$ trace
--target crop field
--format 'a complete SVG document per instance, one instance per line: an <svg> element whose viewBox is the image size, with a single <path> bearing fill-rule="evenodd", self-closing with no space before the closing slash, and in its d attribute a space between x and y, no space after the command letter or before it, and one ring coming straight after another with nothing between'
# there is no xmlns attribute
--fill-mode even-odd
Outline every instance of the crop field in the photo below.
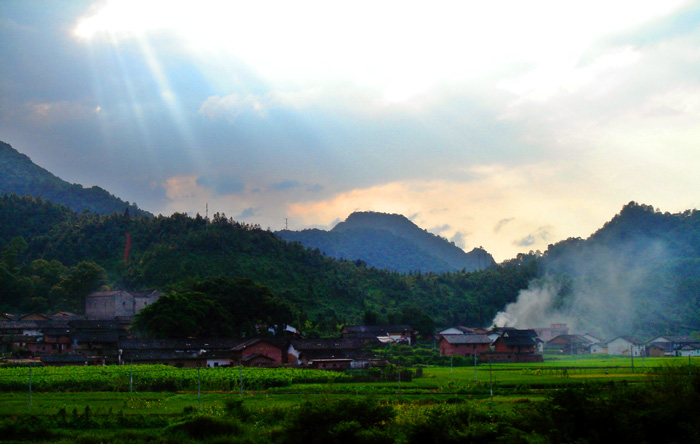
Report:
<svg viewBox="0 0 700 444"><path fill-rule="evenodd" d="M119 436L132 436L126 442L201 442L194 438L177 435L170 441L153 438L181 423L204 417L229 424L233 421L254 442L258 436L272 436L279 427L289 427L296 412L316 406L328 406L307 414L324 415L323 408L343 410L345 405L391 410L391 427L419 423L425 418L440 414L478 416L484 427L494 421L508 423L513 415L521 415L523 407L536 412L536 405L551 403L553 394L568 388L581 389L596 393L611 393L642 387L662 374L680 380L700 373L700 366L686 358L674 358L635 360L633 368L629 359L581 359L563 358L536 364L486 364L475 367L426 367L411 369L415 376L402 380L380 377L377 381L359 380L357 374L295 369L220 368L212 369L182 369L160 366L129 366L41 368L0 368L0 442L26 442L37 427L43 431L35 441L64 443L72 441L75 433L84 442L121 442ZM2 439L2 432L15 437L15 441Z"/></svg>

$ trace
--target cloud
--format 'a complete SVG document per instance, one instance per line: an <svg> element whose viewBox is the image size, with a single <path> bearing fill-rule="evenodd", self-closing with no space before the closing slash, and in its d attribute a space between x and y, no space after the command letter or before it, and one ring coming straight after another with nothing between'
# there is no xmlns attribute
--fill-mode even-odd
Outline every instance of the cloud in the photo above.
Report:
<svg viewBox="0 0 700 444"><path fill-rule="evenodd" d="M237 216L237 219L248 219L253 217L257 214L256 213L254 208L246 208L241 214Z"/></svg>
<svg viewBox="0 0 700 444"><path fill-rule="evenodd" d="M233 178L218 176L213 177L201 176L196 179L196 184L205 187L213 189L218 195L233 194L239 193L245 190L245 184L236 180Z"/></svg>
<svg viewBox="0 0 700 444"><path fill-rule="evenodd" d="M272 184L271 188L274 190L278 191L282 191L291 190L297 188L299 188L301 185L298 181L294 180L286 180Z"/></svg>
<svg viewBox="0 0 700 444"><path fill-rule="evenodd" d="M534 232L529 234L523 238L519 240L513 241L513 244L520 247L529 247L536 244L542 244L542 241L546 241L549 240L551 227L547 226L540 227Z"/></svg>
<svg viewBox="0 0 700 444"><path fill-rule="evenodd" d="M466 247L466 236L464 233L457 231L449 240L459 247L463 249L467 248Z"/></svg>
<svg viewBox="0 0 700 444"><path fill-rule="evenodd" d="M505 218L507 219L502 219L498 221L498 222L494 228L493 232L496 233L498 233L505 225L514 220L514 218Z"/></svg>
<svg viewBox="0 0 700 444"><path fill-rule="evenodd" d="M439 234L446 231L451 229L451 226L448 224L443 224L443 225L432 227L427 230L435 234Z"/></svg>

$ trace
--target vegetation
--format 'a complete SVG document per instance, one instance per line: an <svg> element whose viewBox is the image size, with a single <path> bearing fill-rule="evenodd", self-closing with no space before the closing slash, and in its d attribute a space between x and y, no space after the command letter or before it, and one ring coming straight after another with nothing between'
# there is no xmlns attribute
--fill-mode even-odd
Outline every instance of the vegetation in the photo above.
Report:
<svg viewBox="0 0 700 444"><path fill-rule="evenodd" d="M369 389L361 395L347 392L303 392L303 385L293 385L293 394L211 392L197 393L148 393L37 393L34 397L34 407L29 411L27 394L9 393L0 394L0 434L3 442L86 443L195 443L202 442L225 443L424 443L554 443L565 442L588 443L697 443L700 425L696 412L700 405L700 375L697 367L683 367L681 360L671 360L675 365L654 367L645 379L633 384L619 378L614 382L599 383L590 377L578 385L553 385L545 392L513 391L504 396L504 388L498 387L493 402L487 390L473 384L468 391L455 391L451 380L462 381L472 376L470 369L456 370L454 379L442 374L435 385L452 391L440 397L439 392L400 396L398 382L393 382L389 393L387 383L363 384ZM420 384L437 378L428 371L424 376L403 385ZM340 386L354 386L353 382L342 382Z"/></svg>
<svg viewBox="0 0 700 444"><path fill-rule="evenodd" d="M45 201L5 194L0 200L0 249L13 249L12 266L4 268L0 277L0 292L9 291L19 297L0 300L1 311L48 311L78 308L52 296L51 289L82 262L95 264L105 270L104 288L160 289L166 292L182 292L185 287L177 283L202 281L216 277L249 279L269 289L273 295L290 305L298 324L306 333L319 334L336 333L340 324L361 322L365 313L372 313L376 323L414 323L427 332L436 324L486 325L505 304L515 300L519 292L538 271L534 256L526 255L487 270L471 272L401 274L385 271L348 261L331 259L295 243L287 243L261 227L242 224L216 213L211 220L178 214L167 217L141 218L123 214L101 216L90 213L78 214ZM23 241L26 246L18 250L9 244ZM125 257L128 233L131 240L127 261ZM20 293L40 299L20 298Z"/></svg>
<svg viewBox="0 0 700 444"><path fill-rule="evenodd" d="M255 283L248 278L212 278L199 282L192 281L181 284L178 290L163 296L140 312L133 323L134 328L156 338L219 337L249 337L261 334L261 329L269 328L278 333L282 332L286 326L294 321L291 307L274 296L268 288Z"/></svg>
<svg viewBox="0 0 700 444"><path fill-rule="evenodd" d="M0 194L7 193L12 193L22 196L30 196L41 197L56 203L64 205L78 212L89 211L101 214L121 213L127 211L134 215L143 216L152 216L148 212L141 210L134 204L125 202L97 186L86 188L78 184L71 184L62 180L49 172L33 163L29 157L16 151L8 144L0 141Z"/></svg>

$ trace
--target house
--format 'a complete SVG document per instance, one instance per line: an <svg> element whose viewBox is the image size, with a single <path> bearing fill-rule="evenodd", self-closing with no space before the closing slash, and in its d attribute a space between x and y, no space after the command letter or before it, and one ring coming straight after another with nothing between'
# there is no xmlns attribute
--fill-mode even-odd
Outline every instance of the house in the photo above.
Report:
<svg viewBox="0 0 700 444"><path fill-rule="evenodd" d="M546 350L552 351L567 355L577 355L590 353L590 346L592 345L591 341L582 335L572 335L564 334L556 337L547 342L544 346L545 351Z"/></svg>
<svg viewBox="0 0 700 444"><path fill-rule="evenodd" d="M361 339L365 342L371 342L377 340L384 343L388 342L414 344L415 342L417 333L413 328L408 325L394 325L376 326L354 325L345 325L341 331L342 338L350 338Z"/></svg>
<svg viewBox="0 0 700 444"><path fill-rule="evenodd" d="M65 366L88 365L105 365L106 361L105 357L92 355L87 356L79 354L58 354L56 355L49 355L41 357L41 363L47 366Z"/></svg>
<svg viewBox="0 0 700 444"><path fill-rule="evenodd" d="M185 338L183 339L124 339L119 341L119 364L126 364L130 363L149 364L155 363L180 367L212 367L237 365L232 349L246 341L241 339L221 338Z"/></svg>
<svg viewBox="0 0 700 444"><path fill-rule="evenodd" d="M257 338L248 340L232 348L233 357L236 361L240 360L242 365L260 367L276 367L281 366L287 362L288 341L284 338L278 337L270 337L268 338Z"/></svg>
<svg viewBox="0 0 700 444"><path fill-rule="evenodd" d="M688 357L695 357L700 356L700 344L694 343L685 345L678 350L676 350L677 356Z"/></svg>
<svg viewBox="0 0 700 444"><path fill-rule="evenodd" d="M590 348L590 352L593 354L607 354L608 352L607 342L600 342L592 344L591 344Z"/></svg>
<svg viewBox="0 0 700 444"><path fill-rule="evenodd" d="M121 290L116 291L105 291L95 292L88 295L85 300L85 313L86 319L93 320L111 320L121 318L125 320L131 320L142 309L156 301L163 294L158 291L136 292L132 292Z"/></svg>
<svg viewBox="0 0 700 444"><path fill-rule="evenodd" d="M438 332L438 336L450 335L473 334L487 334L489 331L479 327L472 327L458 326L456 327L452 327Z"/></svg>
<svg viewBox="0 0 700 444"><path fill-rule="evenodd" d="M646 357L663 357L668 356L668 347L661 343L657 344L651 343L652 344L647 344L646 349Z"/></svg>
<svg viewBox="0 0 700 444"><path fill-rule="evenodd" d="M487 335L481 334L448 334L440 337L439 344L440 354L443 356L457 356L472 357L477 356L490 350L491 340Z"/></svg>
<svg viewBox="0 0 700 444"><path fill-rule="evenodd" d="M545 343L546 343L558 336L565 335L569 335L569 329L566 323L556 323L552 324L551 323L549 328L535 328L534 330L539 338Z"/></svg>
<svg viewBox="0 0 700 444"><path fill-rule="evenodd" d="M669 356L678 355L677 352L686 346L695 346L700 345L700 340L697 339L691 336L683 335L662 335L664 336L659 336L652 339L647 343L648 346L655 345L665 350L665 355Z"/></svg>
<svg viewBox="0 0 700 444"><path fill-rule="evenodd" d="M386 361L376 358L373 352L363 349L364 345L361 339L353 338L311 338L291 340L288 350L288 364L312 368L338 370L353 368L363 368L386 365Z"/></svg>
<svg viewBox="0 0 700 444"><path fill-rule="evenodd" d="M608 354L613 355L617 355L632 356L636 357L644 355L645 345L643 342L635 338L628 336L620 336L607 343Z"/></svg>
<svg viewBox="0 0 700 444"><path fill-rule="evenodd" d="M299 361L302 366L308 368L330 370L336 370L357 369L381 366L386 366L387 362L381 359L377 359L372 351L366 350L339 350L325 349L323 350L308 350L300 352Z"/></svg>
<svg viewBox="0 0 700 444"><path fill-rule="evenodd" d="M523 330L515 331L511 330L508 335L503 335L497 338L493 344L493 350L487 353L482 354L480 358L488 362L511 362L515 363L538 362L543 362L542 355L538 353L538 342L532 334L534 331Z"/></svg>

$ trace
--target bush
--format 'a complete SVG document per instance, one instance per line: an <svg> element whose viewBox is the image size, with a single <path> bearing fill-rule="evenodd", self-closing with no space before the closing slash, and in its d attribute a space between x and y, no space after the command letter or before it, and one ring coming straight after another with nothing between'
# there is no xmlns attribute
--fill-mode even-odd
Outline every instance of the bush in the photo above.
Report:
<svg viewBox="0 0 700 444"><path fill-rule="evenodd" d="M241 428L240 424L229 418L221 418L205 415L197 415L199 416L190 417L181 422L170 426L166 429L169 434L177 435L179 432L191 438L200 439L210 438L235 434L240 432Z"/></svg>
<svg viewBox="0 0 700 444"><path fill-rule="evenodd" d="M386 426L395 416L395 410L389 405L380 403L375 400L367 398L356 399L346 398L347 399L305 402L296 409L290 412L286 420L282 435L282 442L289 444L313 444L352 443L356 444L369 443L388 443L394 440L389 436Z"/></svg>

